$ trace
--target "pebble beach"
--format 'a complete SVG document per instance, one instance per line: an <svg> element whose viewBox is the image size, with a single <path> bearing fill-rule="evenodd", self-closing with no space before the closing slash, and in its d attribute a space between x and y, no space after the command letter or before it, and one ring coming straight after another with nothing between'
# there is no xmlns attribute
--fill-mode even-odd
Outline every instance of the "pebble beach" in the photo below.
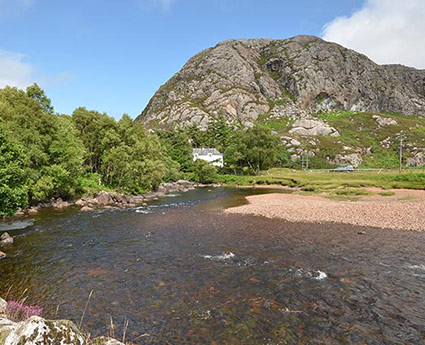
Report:
<svg viewBox="0 0 425 345"><path fill-rule="evenodd" d="M356 201L343 201L330 199L325 196L315 195L310 196L295 194L281 194L277 193L249 196L247 198L248 204L224 210L226 213L247 214L272 218L278 218L290 222L325 223L333 223L348 224L358 226L413 231L425 231L425 191L403 190L394 190L394 196L384 196L374 195L364 196Z"/></svg>

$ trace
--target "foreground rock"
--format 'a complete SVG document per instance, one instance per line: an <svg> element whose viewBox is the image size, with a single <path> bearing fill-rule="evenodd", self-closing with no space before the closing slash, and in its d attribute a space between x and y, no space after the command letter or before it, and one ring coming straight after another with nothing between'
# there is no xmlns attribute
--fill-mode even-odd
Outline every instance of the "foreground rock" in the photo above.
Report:
<svg viewBox="0 0 425 345"><path fill-rule="evenodd" d="M47 320L38 316L33 316L26 320L21 322L14 322L6 318L6 302L0 298L0 345L90 345L124 345L114 339L104 337L91 339L77 328L73 322L66 320Z"/></svg>

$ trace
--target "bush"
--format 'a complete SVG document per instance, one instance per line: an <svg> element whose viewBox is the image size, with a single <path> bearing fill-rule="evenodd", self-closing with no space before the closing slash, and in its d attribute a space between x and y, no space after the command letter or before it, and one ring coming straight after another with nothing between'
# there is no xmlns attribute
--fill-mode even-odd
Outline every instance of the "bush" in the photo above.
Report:
<svg viewBox="0 0 425 345"><path fill-rule="evenodd" d="M15 322L18 322L23 321L35 315L40 317L43 311L43 308L37 305L33 306L27 306L19 302L15 301L8 301L7 304L6 309L6 313L9 319Z"/></svg>
<svg viewBox="0 0 425 345"><path fill-rule="evenodd" d="M194 177L195 181L206 184L208 184L216 182L217 178L216 177L217 172L217 168L210 163L206 161L202 160L198 160L195 162Z"/></svg>

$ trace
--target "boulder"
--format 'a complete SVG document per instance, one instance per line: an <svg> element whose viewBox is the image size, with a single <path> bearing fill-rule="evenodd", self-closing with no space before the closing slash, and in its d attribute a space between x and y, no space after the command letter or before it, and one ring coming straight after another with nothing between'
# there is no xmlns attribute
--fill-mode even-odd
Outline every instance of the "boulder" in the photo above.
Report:
<svg viewBox="0 0 425 345"><path fill-rule="evenodd" d="M95 198L95 202L101 205L106 205L113 204L114 202L113 198L111 194L112 193L104 192L106 191L102 191L98 193Z"/></svg>
<svg viewBox="0 0 425 345"><path fill-rule="evenodd" d="M70 204L68 202L64 201L60 198L58 198L52 205L53 208L58 209L62 209L68 207Z"/></svg>
<svg viewBox="0 0 425 345"><path fill-rule="evenodd" d="M34 207L32 207L28 209L27 212L29 215L34 215L38 213L38 209Z"/></svg>
<svg viewBox="0 0 425 345"><path fill-rule="evenodd" d="M356 168L360 166L362 163L362 158L361 154L357 153L354 153L345 155L339 154L337 154L332 162L333 164L340 165L347 165L347 164L351 165Z"/></svg>
<svg viewBox="0 0 425 345"><path fill-rule="evenodd" d="M0 318L0 345L64 345L124 345L124 344L112 338L102 337L91 339L80 331L73 322L66 320L47 320L38 316L34 316L22 322L14 322L6 318ZM2 300L0 300L0 306Z"/></svg>
<svg viewBox="0 0 425 345"><path fill-rule="evenodd" d="M406 165L410 167L421 167L425 165L425 153L423 152L418 152L413 156L407 159Z"/></svg>
<svg viewBox="0 0 425 345"><path fill-rule="evenodd" d="M79 210L82 212L87 212L94 211L94 209L88 206L84 206Z"/></svg>
<svg viewBox="0 0 425 345"><path fill-rule="evenodd" d="M23 344L28 345L53 345L57 344L66 345L82 345L86 343L86 338L71 321L63 320L52 321L50 320L46 320L38 316L34 316L24 321L8 325L9 332L4 339L4 345L19 345Z"/></svg>
<svg viewBox="0 0 425 345"><path fill-rule="evenodd" d="M8 245L9 244L13 244L14 240L7 232L4 232L0 237L0 246Z"/></svg>
<svg viewBox="0 0 425 345"><path fill-rule="evenodd" d="M324 135L339 136L339 134L336 129L330 126L319 120L305 119L301 119L296 121L295 121L292 128L289 132L291 133L310 136Z"/></svg>
<svg viewBox="0 0 425 345"><path fill-rule="evenodd" d="M0 251L0 259L3 259L7 257L8 256L4 253Z"/></svg>
<svg viewBox="0 0 425 345"><path fill-rule="evenodd" d="M291 145L294 146L300 146L301 144L301 142L296 139L292 139L290 142Z"/></svg>
<svg viewBox="0 0 425 345"><path fill-rule="evenodd" d="M383 117L381 116L375 115L371 117L374 118L380 126L398 125L396 124L398 124L396 120L391 118Z"/></svg>

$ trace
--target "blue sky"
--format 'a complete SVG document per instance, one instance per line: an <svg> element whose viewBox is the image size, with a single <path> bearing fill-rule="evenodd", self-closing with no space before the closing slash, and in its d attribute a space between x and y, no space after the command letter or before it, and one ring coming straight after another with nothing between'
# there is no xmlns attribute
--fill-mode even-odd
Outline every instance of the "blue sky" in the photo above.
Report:
<svg viewBox="0 0 425 345"><path fill-rule="evenodd" d="M331 40L338 41L338 33L345 27L350 27L349 20L383 1L393 0L306 0L291 1L275 0L83 0L64 1L44 0L0 0L0 86L10 84L22 87L35 81L45 89L57 112L70 114L78 106L99 110L117 118L127 112L132 118L139 114L157 89L182 67L189 58L198 52L228 38L285 38L300 34L324 35Z"/></svg>

